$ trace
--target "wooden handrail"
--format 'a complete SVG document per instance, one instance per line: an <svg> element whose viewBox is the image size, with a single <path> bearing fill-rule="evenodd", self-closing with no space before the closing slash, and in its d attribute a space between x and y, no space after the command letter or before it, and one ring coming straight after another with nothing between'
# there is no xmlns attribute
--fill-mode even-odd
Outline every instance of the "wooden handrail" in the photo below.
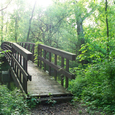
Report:
<svg viewBox="0 0 115 115"><path fill-rule="evenodd" d="M12 76L14 79L18 79L23 88L23 90L26 92L24 93L28 93L27 90L27 83L28 79L31 80L31 76L28 74L27 69L28 66L27 65L28 60L32 60L32 53L27 50L16 43L8 42L3 42L1 47L2 47L3 50L10 50L10 52L6 52L5 55L8 60L11 67L11 72ZM23 78L23 82L22 80Z"/></svg>
<svg viewBox="0 0 115 115"><path fill-rule="evenodd" d="M60 56L70 60L75 61L76 57L76 54L75 54L68 52L55 48L48 46L40 44L39 43L39 48L43 49L47 51Z"/></svg>
<svg viewBox="0 0 115 115"><path fill-rule="evenodd" d="M26 49L22 47L16 43L12 43L12 45L11 45L13 49L19 53L21 55L27 60L32 60L32 53Z"/></svg>

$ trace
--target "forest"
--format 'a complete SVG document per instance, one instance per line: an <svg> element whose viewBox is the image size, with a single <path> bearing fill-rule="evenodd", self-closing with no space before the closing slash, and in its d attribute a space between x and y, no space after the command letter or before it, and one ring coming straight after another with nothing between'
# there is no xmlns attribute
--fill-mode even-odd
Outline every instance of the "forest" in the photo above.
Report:
<svg viewBox="0 0 115 115"><path fill-rule="evenodd" d="M35 43L39 41L46 45L64 50L73 53L77 55L75 62L70 64L70 71L75 74L76 77L75 80L70 81L70 85L68 89L71 91L74 96L73 103L78 101L83 103L88 106L92 109L96 109L100 110L100 109L109 114L115 115L115 58L114 60L115 52L115 38L114 40L115 34L114 29L115 19L114 15L115 15L115 0L53 0L45 3L45 0L42 4L39 0L1 0L0 3L0 44L5 41L16 42L28 42Z"/></svg>

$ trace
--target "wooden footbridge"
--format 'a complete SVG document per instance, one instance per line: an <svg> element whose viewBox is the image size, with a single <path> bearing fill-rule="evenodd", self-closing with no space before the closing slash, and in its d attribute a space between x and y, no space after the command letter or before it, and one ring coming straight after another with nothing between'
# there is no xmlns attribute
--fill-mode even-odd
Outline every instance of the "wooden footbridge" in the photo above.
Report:
<svg viewBox="0 0 115 115"><path fill-rule="evenodd" d="M11 75L13 78L17 86L21 88L21 89L28 97L33 96L39 97L45 99L43 98L47 99L48 97L59 100L62 99L71 99L72 97L71 93L65 89L69 88L68 87L69 83L69 79L74 79L75 77L74 75L69 72L69 60L74 61L76 57L76 55L72 53L66 52L55 48L40 44L36 45L33 43L19 43L3 42L1 46L1 47L5 52L5 56L9 63L9 64L11 67L10 72L11 70Z"/></svg>

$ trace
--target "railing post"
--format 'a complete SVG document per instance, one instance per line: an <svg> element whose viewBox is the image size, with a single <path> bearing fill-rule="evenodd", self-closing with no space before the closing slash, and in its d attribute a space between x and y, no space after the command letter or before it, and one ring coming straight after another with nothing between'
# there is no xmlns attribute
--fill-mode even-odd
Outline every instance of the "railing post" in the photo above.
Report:
<svg viewBox="0 0 115 115"><path fill-rule="evenodd" d="M66 59L66 71L69 72L69 61L70 60ZM67 76L66 78L66 88L68 88L68 84L69 80Z"/></svg>
<svg viewBox="0 0 115 115"><path fill-rule="evenodd" d="M35 45L33 43L32 48L32 53L33 55L32 60L34 63L34 49Z"/></svg>
<svg viewBox="0 0 115 115"><path fill-rule="evenodd" d="M55 81L57 81L57 70L54 70ZM57 55L55 53L55 65L57 65Z"/></svg>
<svg viewBox="0 0 115 115"><path fill-rule="evenodd" d="M28 48L27 48L30 52L30 44L28 44Z"/></svg>
<svg viewBox="0 0 115 115"><path fill-rule="evenodd" d="M42 49L39 49L40 52L39 53L40 55L38 56L42 57ZM39 59L40 63L40 68L42 68L42 61L40 60Z"/></svg>
<svg viewBox="0 0 115 115"><path fill-rule="evenodd" d="M23 56L23 67L26 72L27 72L27 61Z"/></svg>
<svg viewBox="0 0 115 115"><path fill-rule="evenodd" d="M38 61L37 64L39 68L39 57L40 53L39 48L39 44L37 48L38 53L38 57L37 58Z"/></svg>
<svg viewBox="0 0 115 115"><path fill-rule="evenodd" d="M63 70L64 67L64 58L62 56L61 61L61 66ZM64 81L64 75L61 75L61 84L63 87L64 83L63 85Z"/></svg>
<svg viewBox="0 0 115 115"><path fill-rule="evenodd" d="M49 60L51 63L51 52L49 52ZM51 77L51 66L49 66L49 74Z"/></svg>
<svg viewBox="0 0 115 115"><path fill-rule="evenodd" d="M23 43L21 45L23 48Z"/></svg>
<svg viewBox="0 0 115 115"><path fill-rule="evenodd" d="M46 59L46 50L44 50L44 59ZM46 71L46 63L44 63L44 71Z"/></svg>
<svg viewBox="0 0 115 115"><path fill-rule="evenodd" d="M11 67L14 67L13 57L12 57L14 53L14 49L12 47L12 51L11 60Z"/></svg>
<svg viewBox="0 0 115 115"><path fill-rule="evenodd" d="M26 44L25 42L24 48L26 49Z"/></svg>
<svg viewBox="0 0 115 115"><path fill-rule="evenodd" d="M26 94L27 94L27 81L23 75L23 87Z"/></svg>

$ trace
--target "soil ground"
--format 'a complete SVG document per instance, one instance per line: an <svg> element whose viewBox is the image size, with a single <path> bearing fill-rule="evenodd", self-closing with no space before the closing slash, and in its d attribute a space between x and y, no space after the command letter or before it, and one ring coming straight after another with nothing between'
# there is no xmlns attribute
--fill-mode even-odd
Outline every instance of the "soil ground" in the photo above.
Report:
<svg viewBox="0 0 115 115"><path fill-rule="evenodd" d="M76 103L76 106L73 106L71 103L67 102L69 103L64 103L56 104L52 106L53 105L44 105L46 104L42 105L44 104L40 105L37 105L35 108L31 109L31 115L102 115L97 111L92 111L87 109L89 108L81 106L81 104L80 103Z"/></svg>

